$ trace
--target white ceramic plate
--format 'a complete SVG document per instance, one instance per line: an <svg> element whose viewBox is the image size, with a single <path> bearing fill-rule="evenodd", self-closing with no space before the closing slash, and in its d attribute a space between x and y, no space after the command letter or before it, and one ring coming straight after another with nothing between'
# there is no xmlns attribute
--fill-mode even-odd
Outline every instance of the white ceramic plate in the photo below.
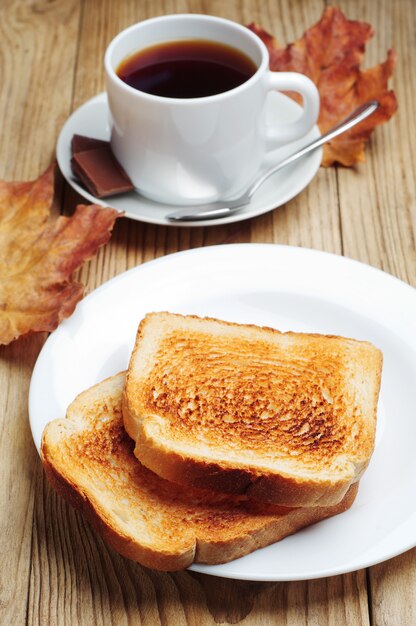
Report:
<svg viewBox="0 0 416 626"><path fill-rule="evenodd" d="M101 93L84 104L71 115L61 130L57 145L57 159L61 172L69 184L81 195L91 202L113 207L123 212L129 218L155 224L173 226L208 226L236 222L265 213L287 202L300 193L310 182L319 168L322 156L322 149L318 149L272 176L255 194L250 204L234 214L218 219L180 222L174 223L168 221L165 216L172 212L176 207L150 201L134 192L113 196L104 200L97 199L75 181L70 166L72 136L76 133L106 140L110 138L109 113L106 93ZM268 95L266 114L268 123L272 125L294 121L300 114L300 107L291 99L277 92L273 92ZM321 135L316 125L304 138L272 152L267 158L267 162L263 168L270 167Z"/></svg>
<svg viewBox="0 0 416 626"><path fill-rule="evenodd" d="M139 322L147 312L161 310L187 314L208 315L232 321L272 326L278 329L336 334L371 341L383 351L384 361L375 452L361 483L358 496L350 511L308 528L278 543L222 566L192 566L193 570L224 577L254 580L296 580L320 577L348 572L385 560L416 545L416 418L416 290L382 271L339 256L306 249L266 244L237 244L202 248L173 254L144 264L120 275L104 284L82 301L71 316L47 340L34 369L29 398L30 420L34 440L39 450L42 430L48 421L65 415L66 408L78 393L106 377L126 368Z"/></svg>

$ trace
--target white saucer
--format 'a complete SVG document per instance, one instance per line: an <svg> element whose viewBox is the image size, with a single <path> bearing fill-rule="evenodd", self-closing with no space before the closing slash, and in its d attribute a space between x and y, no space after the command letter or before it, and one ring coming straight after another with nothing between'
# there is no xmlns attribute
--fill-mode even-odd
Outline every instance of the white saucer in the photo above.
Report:
<svg viewBox="0 0 416 626"><path fill-rule="evenodd" d="M124 213L129 218L153 224L175 226L210 226L235 222L263 214L286 203L302 191L310 182L319 168L322 156L322 150L318 149L277 173L265 182L253 198L250 204L234 214L219 219L179 222L174 224L166 219L167 214L171 213L176 207L151 201L134 192L113 196L105 201L96 198L89 193L74 180L70 165L71 151L71 139L74 134L81 134L100 139L109 140L110 136L109 115L106 93L101 93L80 106L68 119L62 129L57 142L57 159L61 172L69 184L81 195L92 203L111 206ZM300 114L300 106L289 98L277 92L273 92L268 95L266 114L269 125L294 121ZM273 152L268 158L267 166L270 167L312 140L320 136L319 129L315 126L305 137Z"/></svg>

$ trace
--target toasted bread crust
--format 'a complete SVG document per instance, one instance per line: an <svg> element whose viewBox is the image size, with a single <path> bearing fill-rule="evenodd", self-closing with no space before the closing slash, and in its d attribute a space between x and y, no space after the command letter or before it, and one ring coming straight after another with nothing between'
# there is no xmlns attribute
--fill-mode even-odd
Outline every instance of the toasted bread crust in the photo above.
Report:
<svg viewBox="0 0 416 626"><path fill-rule="evenodd" d="M51 422L45 429L42 440L41 455L47 477L55 489L76 508L80 509L93 526L117 552L148 567L165 571L173 571L187 567L193 562L217 564L242 556L258 548L279 540L303 527L344 511L351 506L357 492L357 486L352 487L341 503L331 507L296 509L255 505L245 498L226 497L202 490L194 490L166 482L142 466L133 455L131 439L125 434L121 414L121 395L124 384L124 375L120 374L79 395L68 409L67 419Z"/></svg>
<svg viewBox="0 0 416 626"><path fill-rule="evenodd" d="M320 480L318 484L312 480L308 482L303 478L296 480L296 478L279 474L262 474L248 468L229 467L225 462L221 463L210 462L205 459L189 458L173 450L159 447L157 442L147 437L146 431L140 428L136 433L137 442L134 452L141 463L166 480L196 488L211 490L232 495L244 495L252 499L261 502L289 507L330 506L340 502L352 484L358 481L352 479L337 482ZM123 413L125 424L130 422L128 411Z"/></svg>
<svg viewBox="0 0 416 626"><path fill-rule="evenodd" d="M54 466L54 451L48 448L49 444L45 439L42 448L42 461L47 479L56 492L62 497L75 509L80 511L98 534L102 537L107 544L124 557L137 562L147 567L163 571L176 571L188 567L195 560L195 544L190 545L188 550L184 550L181 554L175 554L159 552L154 548L150 548L140 543L137 539L125 534L116 525L114 520L99 501L94 500L88 492L84 492L79 485L63 474L62 468Z"/></svg>
<svg viewBox="0 0 416 626"><path fill-rule="evenodd" d="M143 464L164 478L187 485L237 494L246 494L253 498L286 506L334 505L341 500L351 484L358 481L368 464L374 445L377 400L380 386L382 357L381 352L369 343L335 336L279 332L274 329L228 323L210 318L156 313L147 315L140 325L130 363L123 399L123 417L126 430L136 442L135 454Z"/></svg>

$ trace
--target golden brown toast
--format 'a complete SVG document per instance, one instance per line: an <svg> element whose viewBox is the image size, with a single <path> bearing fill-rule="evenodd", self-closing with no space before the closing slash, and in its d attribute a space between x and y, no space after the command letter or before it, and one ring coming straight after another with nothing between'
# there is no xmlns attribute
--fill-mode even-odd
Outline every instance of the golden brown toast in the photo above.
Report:
<svg viewBox="0 0 416 626"><path fill-rule="evenodd" d="M382 353L370 343L341 337L276 331L272 329L167 313L151 313L141 322L130 362L123 399L123 413L126 430L136 442L135 454L144 465L162 477L180 484L235 494L246 494L251 498L287 506L331 505L340 501L353 483L359 480L369 461L373 450L376 425L376 413L382 366Z"/></svg>
<svg viewBox="0 0 416 626"><path fill-rule="evenodd" d="M43 434L41 453L47 477L58 492L77 508L81 509L96 529L113 548L123 555L148 567L168 571L184 568L195 562L215 564L229 561L283 538L303 527L348 509L354 500L358 486L351 488L341 503L331 507L319 507L303 509L286 508L264 505L260 508L243 497L228 497L203 490L184 488L163 480L141 465L133 453L134 444L124 429L121 412L121 398L125 377L122 372L80 394L68 409L66 419L56 420L48 424Z"/></svg>

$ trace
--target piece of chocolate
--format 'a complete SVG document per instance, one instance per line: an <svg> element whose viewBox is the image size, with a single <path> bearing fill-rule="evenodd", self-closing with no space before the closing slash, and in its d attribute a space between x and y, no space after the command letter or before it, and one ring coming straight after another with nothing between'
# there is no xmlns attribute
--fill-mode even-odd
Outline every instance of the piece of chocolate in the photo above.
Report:
<svg viewBox="0 0 416 626"><path fill-rule="evenodd" d="M72 155L81 152L88 150L111 145L106 141L76 134L74 134L72 139L71 146Z"/></svg>
<svg viewBox="0 0 416 626"><path fill-rule="evenodd" d="M96 197L101 198L120 193L131 191L134 187L131 181L112 153L109 143L108 145L80 152L74 154L71 160L71 164L73 172L81 181L90 192Z"/></svg>

